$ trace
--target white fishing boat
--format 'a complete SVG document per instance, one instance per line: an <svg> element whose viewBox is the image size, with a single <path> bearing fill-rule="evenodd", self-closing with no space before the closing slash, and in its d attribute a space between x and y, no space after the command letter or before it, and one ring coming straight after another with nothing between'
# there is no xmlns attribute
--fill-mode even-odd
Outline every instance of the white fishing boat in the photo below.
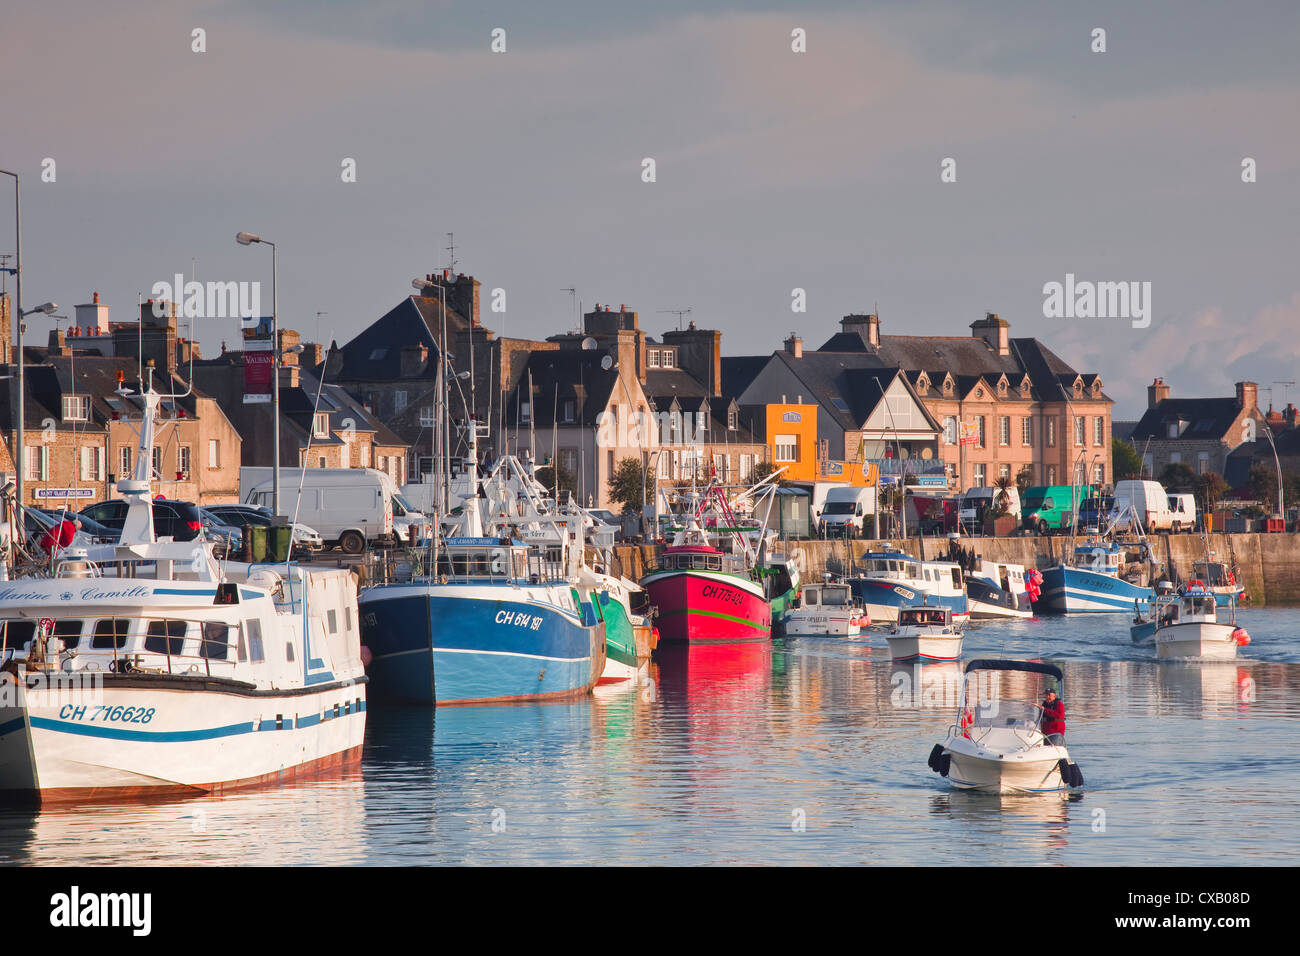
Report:
<svg viewBox="0 0 1300 956"><path fill-rule="evenodd" d="M46 803L96 799L212 793L284 780L360 759L367 706L353 577L340 569L309 570L296 565L250 565L218 562L210 542L155 540L149 480L160 395L146 384L141 395L119 387L119 395L143 408L135 478L116 483L129 508L119 543L63 552L48 570L25 576L18 566L0 588L0 795Z"/></svg>
<svg viewBox="0 0 1300 956"><path fill-rule="evenodd" d="M886 638L892 659L896 661L918 660L925 661L952 661L960 657L963 640L962 625L955 621L952 609L946 606L922 604L900 609L897 620Z"/></svg>
<svg viewBox="0 0 1300 956"><path fill-rule="evenodd" d="M859 637L871 623L869 615L854 599L849 584L828 582L803 585L798 604L789 614L784 625L786 637L826 636L835 637Z"/></svg>
<svg viewBox="0 0 1300 956"><path fill-rule="evenodd" d="M966 576L966 587L969 612L972 620L1018 618L1033 617L1032 603L1024 565L981 559L978 568Z"/></svg>
<svg viewBox="0 0 1300 956"><path fill-rule="evenodd" d="M1228 605L1229 621L1220 623L1216 594L1194 579L1180 596L1163 604L1157 604L1152 638L1158 659L1180 659L1235 660L1238 647L1249 643L1250 639L1246 631L1235 624L1235 604Z"/></svg>
<svg viewBox="0 0 1300 956"><path fill-rule="evenodd" d="M950 727L946 741L933 747L928 765L958 788L1006 794L1051 792L1084 785L1080 769L1070 759L1062 734L1044 734L1043 708L1033 701L1042 699L1047 688L1058 693L1063 687L1063 674L1057 666L1035 662L981 659L971 661L967 666L956 723Z"/></svg>
<svg viewBox="0 0 1300 956"><path fill-rule="evenodd" d="M970 619L969 605L961 565L951 561L927 561L916 559L892 546L884 545L879 550L863 553L856 573L848 579L854 595L876 623L889 623L897 620L901 609L923 601L931 605L943 605L951 608L955 621L964 622Z"/></svg>

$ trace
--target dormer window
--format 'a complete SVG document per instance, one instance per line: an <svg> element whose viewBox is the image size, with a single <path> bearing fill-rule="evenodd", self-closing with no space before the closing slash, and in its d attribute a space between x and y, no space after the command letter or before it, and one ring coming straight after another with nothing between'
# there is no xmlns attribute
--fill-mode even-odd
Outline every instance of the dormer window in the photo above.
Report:
<svg viewBox="0 0 1300 956"><path fill-rule="evenodd" d="M675 367L675 355L673 350L665 349L662 353L662 367L666 369L670 369Z"/></svg>
<svg viewBox="0 0 1300 956"><path fill-rule="evenodd" d="M313 427L313 437L322 439L330 437L329 426L329 413L325 412L318 412L314 414Z"/></svg>
<svg viewBox="0 0 1300 956"><path fill-rule="evenodd" d="M563 405L563 421L566 423L571 423L575 420L576 408L576 402L572 399L565 399Z"/></svg>
<svg viewBox="0 0 1300 956"><path fill-rule="evenodd" d="M647 355L647 366L650 368L656 368L660 367L660 353L658 349L649 349Z"/></svg>
<svg viewBox="0 0 1300 956"><path fill-rule="evenodd" d="M728 430L736 430L738 427L738 412L735 408L728 411Z"/></svg>
<svg viewBox="0 0 1300 956"><path fill-rule="evenodd" d="M954 391L954 385L951 378L946 378L943 384L943 393L946 395L952 395Z"/></svg>
<svg viewBox="0 0 1300 956"><path fill-rule="evenodd" d="M89 419L90 397L86 395L69 395L63 397L63 420L83 422Z"/></svg>

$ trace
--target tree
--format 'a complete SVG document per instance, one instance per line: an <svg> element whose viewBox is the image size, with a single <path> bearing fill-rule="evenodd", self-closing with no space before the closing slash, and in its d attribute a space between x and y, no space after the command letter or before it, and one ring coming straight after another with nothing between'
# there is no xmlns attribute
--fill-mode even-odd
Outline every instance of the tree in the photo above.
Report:
<svg viewBox="0 0 1300 956"><path fill-rule="evenodd" d="M645 471L639 458L626 457L618 461L613 473L608 480L608 491L611 502L622 505L622 514L640 514L644 505L643 495L649 496L653 489L653 484L647 482Z"/></svg>
<svg viewBox="0 0 1300 956"><path fill-rule="evenodd" d="M1117 438L1112 438L1112 471L1115 480L1137 479L1141 477L1142 471L1142 461L1135 449L1128 443Z"/></svg>
<svg viewBox="0 0 1300 956"><path fill-rule="evenodd" d="M567 491L576 496L578 492L578 484L575 476L562 465L557 463L540 466L536 470L535 475L537 479L558 498L562 493Z"/></svg>
<svg viewBox="0 0 1300 956"><path fill-rule="evenodd" d="M1158 480L1168 491L1177 492L1193 492L1195 488L1197 477L1190 467L1182 463L1170 463L1162 472Z"/></svg>
<svg viewBox="0 0 1300 956"><path fill-rule="evenodd" d="M749 481L751 485L756 484L766 478L778 469L776 465L770 462L761 462L754 465L750 474ZM769 483L781 487L787 484L786 479L778 477L775 481Z"/></svg>
<svg viewBox="0 0 1300 956"><path fill-rule="evenodd" d="M1207 472L1196 477L1195 486L1195 493L1197 500L1201 502L1206 514L1214 513L1228 490L1227 482L1219 474L1212 472Z"/></svg>
<svg viewBox="0 0 1300 956"><path fill-rule="evenodd" d="M1011 500L1009 491L1016 486L1016 482L1008 475L997 477L993 485L995 490L993 515L997 517L1008 513Z"/></svg>
<svg viewBox="0 0 1300 956"><path fill-rule="evenodd" d="M1018 492L1023 499L1027 490L1033 484L1033 470L1031 465L1025 465L1018 472L1015 479Z"/></svg>

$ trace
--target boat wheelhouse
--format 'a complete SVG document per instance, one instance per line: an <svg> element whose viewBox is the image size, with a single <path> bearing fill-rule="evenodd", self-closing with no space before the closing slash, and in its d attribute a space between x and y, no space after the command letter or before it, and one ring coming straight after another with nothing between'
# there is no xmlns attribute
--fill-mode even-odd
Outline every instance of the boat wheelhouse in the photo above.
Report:
<svg viewBox="0 0 1300 956"><path fill-rule="evenodd" d="M897 620L886 638L892 659L896 661L952 661L960 657L963 641L963 632L960 623L956 622L951 608L943 605L920 604L900 609Z"/></svg>
<svg viewBox="0 0 1300 956"><path fill-rule="evenodd" d="M858 605L848 584L829 582L803 585L798 606L791 611L784 624L784 632L787 637L812 636L858 637L871 622L865 610Z"/></svg>
<svg viewBox="0 0 1300 956"><path fill-rule="evenodd" d="M1024 566L982 559L978 568L966 577L966 588L970 615L973 620L1005 618L1026 618L1034 615Z"/></svg>
<svg viewBox="0 0 1300 956"><path fill-rule="evenodd" d="M1043 581L1041 596L1036 606L1039 610L1064 613L1081 612L1126 612L1137 602L1149 601L1154 589L1129 582L1120 576L1123 550L1118 544L1106 540L1077 544L1068 563L1063 562L1042 572Z"/></svg>

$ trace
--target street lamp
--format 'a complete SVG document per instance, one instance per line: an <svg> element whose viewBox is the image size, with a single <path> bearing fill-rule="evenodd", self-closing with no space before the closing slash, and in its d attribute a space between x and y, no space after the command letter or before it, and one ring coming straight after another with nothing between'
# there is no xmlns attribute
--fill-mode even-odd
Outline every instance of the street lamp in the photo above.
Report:
<svg viewBox="0 0 1300 956"><path fill-rule="evenodd" d="M1273 452L1277 474L1278 494L1278 514L1283 520L1285 529L1285 520L1283 480L1280 462L1271 428L1266 419L1260 417L1261 421Z"/></svg>
<svg viewBox="0 0 1300 956"><path fill-rule="evenodd" d="M254 234L240 231L235 238L238 243L245 246L257 243L265 244L271 247L272 253L273 277L272 285L273 295L272 360L273 474L273 510L277 517L280 513L280 425L279 392L280 343L278 335L278 310L276 244Z"/></svg>

